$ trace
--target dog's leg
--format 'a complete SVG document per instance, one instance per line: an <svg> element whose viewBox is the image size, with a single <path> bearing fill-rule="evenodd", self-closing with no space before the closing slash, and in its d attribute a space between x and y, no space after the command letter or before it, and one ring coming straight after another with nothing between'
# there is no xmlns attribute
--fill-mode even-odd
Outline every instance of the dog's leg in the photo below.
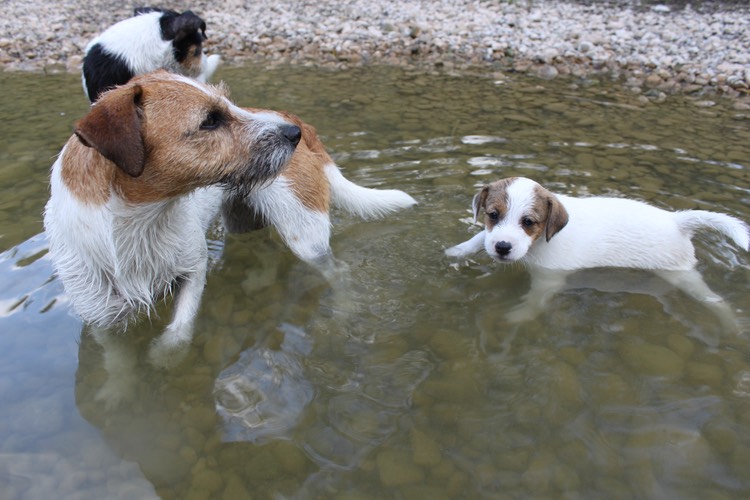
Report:
<svg viewBox="0 0 750 500"><path fill-rule="evenodd" d="M656 274L695 300L703 304L716 315L725 331L733 333L739 332L740 326L737 317L729 304L720 296L711 290L705 282L700 272L695 269L685 271L675 271L657 270Z"/></svg>
<svg viewBox="0 0 750 500"><path fill-rule="evenodd" d="M203 258L197 269L185 278L176 294L174 306L174 317L161 336L154 340L149 353L150 361L156 366L167 368L176 365L183 359L189 348L193 333L194 321L200 306L202 293L206 282L207 258Z"/></svg>
<svg viewBox="0 0 750 500"><path fill-rule="evenodd" d="M520 304L512 309L505 317L512 323L518 323L528 321L536 318L545 308L550 298L563 289L570 273L569 271L551 270L546 270L539 271L531 270L531 285L529 290Z"/></svg>
<svg viewBox="0 0 750 500"><path fill-rule="evenodd" d="M449 248L444 251L447 257L463 258L468 257L481 251L484 247L484 243L486 231L482 230L469 240L458 245Z"/></svg>
<svg viewBox="0 0 750 500"><path fill-rule="evenodd" d="M278 232L286 244L298 258L314 265L316 261L325 259L331 252L329 243L331 231L330 219L327 212L321 212L305 206L295 195L286 178L279 177L269 185L258 190L246 198L245 202L267 223L273 226ZM224 217L226 221L227 216L225 211Z"/></svg>

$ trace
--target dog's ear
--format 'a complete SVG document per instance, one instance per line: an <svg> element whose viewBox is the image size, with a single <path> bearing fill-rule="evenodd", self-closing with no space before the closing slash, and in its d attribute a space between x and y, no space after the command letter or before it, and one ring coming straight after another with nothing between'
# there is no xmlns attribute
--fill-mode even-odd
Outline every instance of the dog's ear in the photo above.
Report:
<svg viewBox="0 0 750 500"><path fill-rule="evenodd" d="M84 145L93 148L116 165L130 176L136 177L142 174L145 164L145 149L141 131L140 107L143 91L139 85L117 89L106 94L92 107L89 113L76 123L74 133Z"/></svg>
<svg viewBox="0 0 750 500"><path fill-rule="evenodd" d="M474 215L474 223L478 222L481 209L485 207L486 200L488 196L489 192L489 186L484 186L473 198L472 203L472 207Z"/></svg>
<svg viewBox="0 0 750 500"><path fill-rule="evenodd" d="M565 208L559 200L554 194L547 192L547 219L545 227L546 239L547 243L556 234L566 226L569 220L569 216Z"/></svg>
<svg viewBox="0 0 750 500"><path fill-rule="evenodd" d="M186 39L198 34L201 40L208 39L205 34L206 26L205 22L191 11L186 11L172 19L171 32L171 36L177 44Z"/></svg>

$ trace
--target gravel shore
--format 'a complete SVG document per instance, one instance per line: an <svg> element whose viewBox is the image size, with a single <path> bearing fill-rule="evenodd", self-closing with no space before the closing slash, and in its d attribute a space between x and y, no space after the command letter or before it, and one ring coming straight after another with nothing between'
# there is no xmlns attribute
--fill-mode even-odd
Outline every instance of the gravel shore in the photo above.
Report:
<svg viewBox="0 0 750 500"><path fill-rule="evenodd" d="M673 0L663 4L637 0L585 1L496 0L414 0L409 2L390 0L288 0L281 2L231 0L223 2L200 0L185 2L145 2L150 5L197 12L208 24L207 52L221 54L225 64L236 65L251 61L269 65L290 63L336 67L372 64L389 64L453 70L475 69L488 72L525 72L547 80L566 75L583 77L595 74L613 76L637 92L655 96L678 92L697 94L717 93L746 98L750 84L750 9L740 1L704 2L695 7L683 0ZM3 0L0 13L0 63L5 70L79 71L84 49L89 40L111 24L130 16L135 4L104 0L51 0L32 2L25 0Z"/></svg>

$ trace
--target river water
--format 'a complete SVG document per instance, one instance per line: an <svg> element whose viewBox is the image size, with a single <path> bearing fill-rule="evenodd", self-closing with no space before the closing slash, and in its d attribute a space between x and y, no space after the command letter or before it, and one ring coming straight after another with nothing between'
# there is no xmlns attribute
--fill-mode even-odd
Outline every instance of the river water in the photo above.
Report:
<svg viewBox="0 0 750 500"><path fill-rule="evenodd" d="M72 310L48 260L41 213L48 194L48 167L87 107L77 75L0 74L0 283L0 498L503 498L536 496L586 498L734 498L750 496L750 256L714 233L700 233L694 240L704 281L732 305L738 329L726 329L711 310L646 271L598 269L575 275L535 319L513 324L506 317L529 289L529 274L521 267L496 265L485 255L458 262L443 257L444 249L467 239L479 229L471 224L470 199L483 184L506 176L527 176L562 194L627 196L670 209L698 208L719 211L750 221L750 112L734 109L731 101L675 97L654 104L609 82L435 74L380 67L341 71L251 67L223 69L217 76L229 83L234 101L242 105L290 110L315 126L346 177L362 185L407 190L420 205L378 221L362 221L342 212L333 212L332 251L347 267L347 290L332 287L318 272L297 260L270 228L211 242L217 261L209 275L193 343L182 364L167 370L149 364L148 345L163 329L172 311L168 302L122 336L97 343Z"/></svg>

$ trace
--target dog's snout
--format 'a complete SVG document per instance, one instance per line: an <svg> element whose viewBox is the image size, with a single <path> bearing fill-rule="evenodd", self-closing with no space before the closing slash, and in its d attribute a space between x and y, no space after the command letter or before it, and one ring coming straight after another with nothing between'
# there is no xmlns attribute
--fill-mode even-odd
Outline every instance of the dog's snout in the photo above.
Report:
<svg viewBox="0 0 750 500"><path fill-rule="evenodd" d="M506 241L500 241L495 244L495 249L497 253L501 256L507 256L510 252L512 247L511 243L510 243Z"/></svg>
<svg viewBox="0 0 750 500"><path fill-rule="evenodd" d="M301 138L302 133L300 127L293 125L284 125L280 127L282 133L284 137L292 143L292 145L297 146Z"/></svg>

